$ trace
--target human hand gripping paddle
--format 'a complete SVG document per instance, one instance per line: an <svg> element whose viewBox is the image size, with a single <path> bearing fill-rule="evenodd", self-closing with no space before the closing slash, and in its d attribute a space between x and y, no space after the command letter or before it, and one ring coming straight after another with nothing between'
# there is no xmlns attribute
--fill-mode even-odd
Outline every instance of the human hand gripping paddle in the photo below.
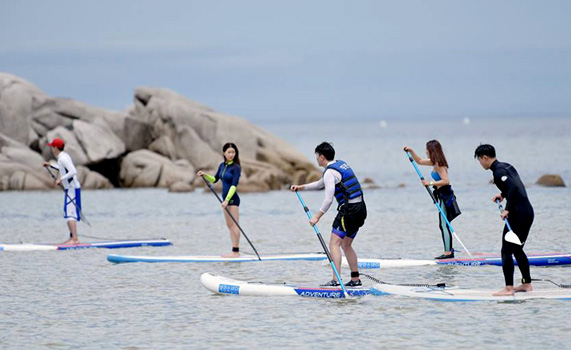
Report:
<svg viewBox="0 0 571 350"><path fill-rule="evenodd" d="M256 249L234 217L232 215L227 207L224 208L226 212L232 220L237 226L242 234L246 239L254 251L257 256L259 261L261 261L261 258ZM210 190L216 197L222 205L223 201L212 187L212 185L203 177L205 176L201 176L201 177L207 186Z"/></svg>
<svg viewBox="0 0 571 350"><path fill-rule="evenodd" d="M76 204L75 200L71 198L67 192L66 193L67 199L71 202L69 203L73 203L76 208L78 209L79 213L80 221L84 222L86 224L90 227L92 226L90 224L84 215L82 209L76 205ZM51 172L48 166L45 167L45 168L50 175L53 180L56 181L57 181L57 179L55 175ZM60 187L65 193L65 189L64 188L60 186Z"/></svg>
<svg viewBox="0 0 571 350"><path fill-rule="evenodd" d="M508 242L522 246L523 244L517 235L513 232L511 227L507 219L507 217L503 219L509 231L506 233L504 239ZM494 200L498 205L499 210L501 215L504 210L499 199Z"/></svg>
<svg viewBox="0 0 571 350"><path fill-rule="evenodd" d="M460 239L453 228L451 224L444 213L442 209L439 205L437 200L431 190L430 190L428 185L424 186L432 199L434 204L440 213L442 217L450 229L450 230L456 239L461 245L467 253L469 255L470 259L474 259L472 255ZM417 173L421 180L426 180L422 174L419 169L410 152L406 150L405 151L410 161L414 167Z"/></svg>
<svg viewBox="0 0 571 350"><path fill-rule="evenodd" d="M345 287L339 274L335 266L329 251L317 227L317 225L313 225L314 230L322 246L336 277L340 284L343 293L343 297L346 298L347 294ZM310 212L303 199L297 190L295 192L308 218L311 220L312 216Z"/></svg>

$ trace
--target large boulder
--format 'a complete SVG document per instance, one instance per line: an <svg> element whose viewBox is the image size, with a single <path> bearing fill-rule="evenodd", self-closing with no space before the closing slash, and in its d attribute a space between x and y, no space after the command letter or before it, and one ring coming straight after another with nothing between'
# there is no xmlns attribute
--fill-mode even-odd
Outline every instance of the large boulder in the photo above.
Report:
<svg viewBox="0 0 571 350"><path fill-rule="evenodd" d="M9 190L40 190L52 188L55 188L55 184L51 180L46 172L39 167L31 167L10 158L4 154L0 152L0 190L4 191Z"/></svg>
<svg viewBox="0 0 571 350"><path fill-rule="evenodd" d="M261 191L279 189L297 179L318 179L322 173L301 154L287 143L268 132L241 118L217 112L210 108L188 99L171 90L155 88L142 87L135 90L135 106L129 112L131 117L152 126L153 140L149 148L158 153L173 160L178 159L186 159L197 169L202 169L213 172L222 160L222 146L227 142L232 142L238 145L243 171L246 175L241 178L240 191L248 190ZM200 181L195 181L195 185L200 185Z"/></svg>
<svg viewBox="0 0 571 350"><path fill-rule="evenodd" d="M80 165L76 167L78 174L78 179L80 182L82 189L110 189L114 187L108 179L95 171L91 171L89 168Z"/></svg>
<svg viewBox="0 0 571 350"><path fill-rule="evenodd" d="M31 118L33 131L40 137L37 146L46 159L50 151L47 143L55 137L61 137L66 143L66 149L77 164L84 165L95 164L107 159L119 158L127 149L124 143L117 134L122 132L126 115L89 106L74 100L59 98L51 98L45 100L42 104L36 107Z"/></svg>
<svg viewBox="0 0 571 350"><path fill-rule="evenodd" d="M0 72L0 129L4 134L9 135L15 140L24 144L28 144L37 137L30 127L30 118L35 104L40 103L47 97L38 87L23 79L7 73Z"/></svg>
<svg viewBox="0 0 571 350"><path fill-rule="evenodd" d="M46 171L42 169L43 160L42 156L28 148L27 146L1 133L0 134L0 190L34 190L54 188L56 187Z"/></svg>
<svg viewBox="0 0 571 350"><path fill-rule="evenodd" d="M536 182L538 185L550 187L564 187L566 186L561 176L556 174L545 174L540 177Z"/></svg>
<svg viewBox="0 0 571 350"><path fill-rule="evenodd" d="M48 172L43 168L44 158L36 152L30 149L25 145L14 140L0 133L0 190L35 190L56 189L57 187ZM103 176L82 166L77 166L79 180L83 188L88 189L113 188L112 184Z"/></svg>
<svg viewBox="0 0 571 350"><path fill-rule="evenodd" d="M122 187L162 187L167 188L177 182L183 182L191 184L195 177L195 169L186 161L180 161L175 163L165 157L148 150L139 150L130 153L123 159L120 172L120 179Z"/></svg>

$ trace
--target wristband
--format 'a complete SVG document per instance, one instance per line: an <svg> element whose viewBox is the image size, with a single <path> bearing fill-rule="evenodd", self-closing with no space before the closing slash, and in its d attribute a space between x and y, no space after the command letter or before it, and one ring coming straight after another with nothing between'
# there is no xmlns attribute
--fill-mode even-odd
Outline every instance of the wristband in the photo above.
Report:
<svg viewBox="0 0 571 350"><path fill-rule="evenodd" d="M430 181L430 186L433 186L434 185L433 181Z"/></svg>

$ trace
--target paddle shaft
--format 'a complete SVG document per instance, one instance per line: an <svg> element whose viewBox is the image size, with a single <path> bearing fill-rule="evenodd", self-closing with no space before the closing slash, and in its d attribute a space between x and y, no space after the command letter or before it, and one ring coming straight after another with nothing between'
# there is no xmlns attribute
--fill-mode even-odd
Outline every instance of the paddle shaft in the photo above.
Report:
<svg viewBox="0 0 571 350"><path fill-rule="evenodd" d="M336 277L340 285L343 292L343 296L346 297L347 293L344 285L337 269L335 265L325 242L317 227L317 225L313 225L314 230L324 250ZM308 218L311 220L312 216L302 197L297 190L295 192Z"/></svg>
<svg viewBox="0 0 571 350"><path fill-rule="evenodd" d="M246 239L254 251L257 256L259 261L261 261L261 258L259 254L256 249L243 230L237 221L230 212L228 208L226 206L225 210L226 212L232 220L237 226L242 234ZM210 183L203 177L202 178L203 180L212 193L216 196L220 203L223 203L223 201L220 197L212 187Z"/></svg>
<svg viewBox="0 0 571 350"><path fill-rule="evenodd" d="M446 223L452 233L457 240L462 246L466 252L467 252L471 259L473 259L473 257L469 251L463 243L459 238L443 211L433 193L428 186L424 186L432 199L434 204L440 213L442 218ZM410 161L414 167L417 173L421 180L425 180L410 152L405 151Z"/></svg>
<svg viewBox="0 0 571 350"><path fill-rule="evenodd" d="M62 189L65 193L68 200L69 200L71 204L72 202L77 209L78 209L79 213L80 220L86 224L90 227L91 227L90 223L88 221L82 211L82 208L78 207L75 201L75 199L72 199L67 192L65 192L65 190L65 188L61 187ZM56 176L50 171L49 167L45 167L45 168L48 172L52 178L53 180L57 180Z"/></svg>
<svg viewBox="0 0 571 350"><path fill-rule="evenodd" d="M500 213L502 213L504 209L503 208L503 207L498 199L496 199L496 204L497 202ZM509 231L512 231L512 229L508 221L507 217L503 219Z"/></svg>

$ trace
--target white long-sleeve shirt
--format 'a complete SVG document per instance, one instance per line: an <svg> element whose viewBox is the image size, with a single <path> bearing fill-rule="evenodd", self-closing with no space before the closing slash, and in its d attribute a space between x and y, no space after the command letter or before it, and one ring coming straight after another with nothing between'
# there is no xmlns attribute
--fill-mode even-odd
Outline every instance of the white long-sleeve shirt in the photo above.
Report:
<svg viewBox="0 0 571 350"><path fill-rule="evenodd" d="M62 185L66 189L72 188L73 189L77 188L81 188L79 180L78 181L77 171L70 156L65 152L61 151L57 158L57 165L53 164L50 166L53 168L59 170Z"/></svg>
<svg viewBox="0 0 571 350"><path fill-rule="evenodd" d="M325 188L325 197L321 207L320 211L324 213L328 210L333 202L335 193L335 185L342 181L342 177L339 172L332 169L327 169L320 180L305 185L305 190L320 190ZM328 166L334 162L333 160L326 165Z"/></svg>

